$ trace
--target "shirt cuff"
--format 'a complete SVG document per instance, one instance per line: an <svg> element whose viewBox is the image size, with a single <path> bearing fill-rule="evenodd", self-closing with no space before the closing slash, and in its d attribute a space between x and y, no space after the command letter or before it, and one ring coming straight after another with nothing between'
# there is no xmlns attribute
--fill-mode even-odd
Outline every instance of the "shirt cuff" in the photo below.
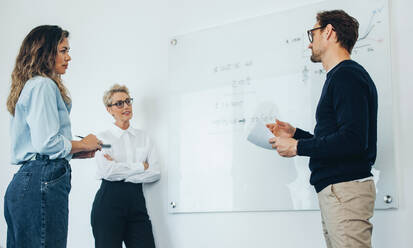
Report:
<svg viewBox="0 0 413 248"><path fill-rule="evenodd" d="M61 136L61 140L63 141L63 146L62 150L54 154L50 155L49 154L49 159L53 160L51 159L65 158L69 160L70 160L72 156L69 156L71 151L72 147L71 141L70 141L63 136Z"/></svg>
<svg viewBox="0 0 413 248"><path fill-rule="evenodd" d="M63 157L68 157L66 156L70 155L70 153L72 149L72 145L71 141L70 141L64 137L63 136L64 148Z"/></svg>

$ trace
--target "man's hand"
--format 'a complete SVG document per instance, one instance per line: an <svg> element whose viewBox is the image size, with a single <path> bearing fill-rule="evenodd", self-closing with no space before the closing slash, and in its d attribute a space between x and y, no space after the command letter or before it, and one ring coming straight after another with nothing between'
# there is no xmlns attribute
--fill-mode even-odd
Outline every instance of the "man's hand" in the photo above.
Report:
<svg viewBox="0 0 413 248"><path fill-rule="evenodd" d="M144 164L144 170L147 170L149 167L149 165L146 161L142 164Z"/></svg>
<svg viewBox="0 0 413 248"><path fill-rule="evenodd" d="M93 158L95 156L95 152L97 151L89 151L87 152L80 152L73 154L73 159L82 159Z"/></svg>
<svg viewBox="0 0 413 248"><path fill-rule="evenodd" d="M277 137L281 137L292 138L294 135L296 130L297 129L289 124L290 123L279 121L277 118L275 123L271 123L266 125L269 130Z"/></svg>
<svg viewBox="0 0 413 248"><path fill-rule="evenodd" d="M280 156L287 157L293 157L297 155L297 145L298 141L292 138L280 137L276 137L269 139L269 143L272 144L273 149L276 149Z"/></svg>

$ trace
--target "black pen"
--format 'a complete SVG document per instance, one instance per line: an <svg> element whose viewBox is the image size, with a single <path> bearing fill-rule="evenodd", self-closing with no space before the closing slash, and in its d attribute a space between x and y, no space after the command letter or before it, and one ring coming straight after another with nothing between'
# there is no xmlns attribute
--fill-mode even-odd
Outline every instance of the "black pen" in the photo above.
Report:
<svg viewBox="0 0 413 248"><path fill-rule="evenodd" d="M109 144L101 144L99 145L103 148L111 148L111 145ZM75 136L82 139L85 138L85 137L77 135Z"/></svg>

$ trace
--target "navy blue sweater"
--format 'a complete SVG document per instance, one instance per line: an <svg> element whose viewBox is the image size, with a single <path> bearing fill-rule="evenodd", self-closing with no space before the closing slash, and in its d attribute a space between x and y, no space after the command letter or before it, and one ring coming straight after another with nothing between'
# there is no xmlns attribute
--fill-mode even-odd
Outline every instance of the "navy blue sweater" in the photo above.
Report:
<svg viewBox="0 0 413 248"><path fill-rule="evenodd" d="M316 125L313 135L298 128L293 138L298 139L297 154L301 156L310 156L309 166L311 171L310 183L314 186L318 193L327 186L331 184L359 179L371 176L371 167L374 163L376 158L377 128L377 110L378 104L376 87L366 70L353 60L345 60L329 71L326 78L316 112Z"/></svg>

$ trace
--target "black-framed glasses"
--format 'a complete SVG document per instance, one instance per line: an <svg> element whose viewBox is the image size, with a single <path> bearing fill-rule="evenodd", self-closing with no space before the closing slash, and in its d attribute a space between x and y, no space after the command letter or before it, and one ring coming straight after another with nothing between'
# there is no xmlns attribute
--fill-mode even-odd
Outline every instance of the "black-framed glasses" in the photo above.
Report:
<svg viewBox="0 0 413 248"><path fill-rule="evenodd" d="M125 103L129 106L131 106L133 102L133 98L126 98L128 99L118 101L112 104L108 104L107 106L109 107L116 106L118 108L123 108Z"/></svg>
<svg viewBox="0 0 413 248"><path fill-rule="evenodd" d="M307 29L308 38L311 44L313 41L313 31L320 29L322 29L326 27L326 25L319 27L308 30Z"/></svg>

